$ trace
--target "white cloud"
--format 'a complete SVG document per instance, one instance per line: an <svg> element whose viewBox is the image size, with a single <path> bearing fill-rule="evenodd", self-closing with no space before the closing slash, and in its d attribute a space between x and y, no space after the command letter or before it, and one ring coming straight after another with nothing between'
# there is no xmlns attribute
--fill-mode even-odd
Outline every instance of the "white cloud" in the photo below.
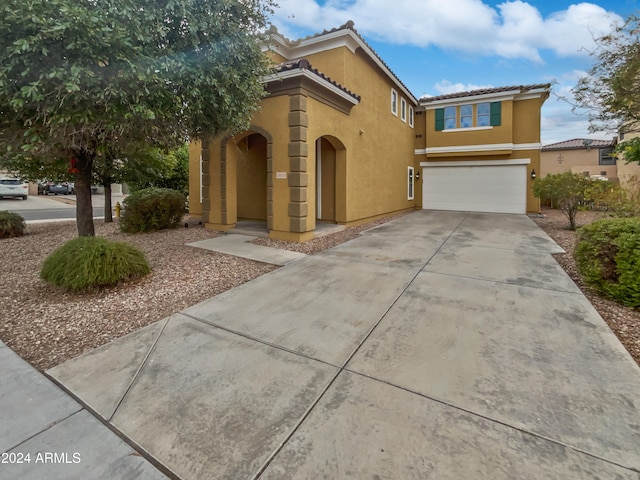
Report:
<svg viewBox="0 0 640 480"><path fill-rule="evenodd" d="M494 85L480 85L457 83L452 83L447 80L442 80L434 85L434 89L439 95L443 95L455 93L475 90L487 88L492 88Z"/></svg>
<svg viewBox="0 0 640 480"><path fill-rule="evenodd" d="M505 58L524 58L541 63L540 50L550 49L560 56L585 55L594 48L594 39L610 32L613 24L620 24L623 20L620 16L592 3L578 3L544 18L536 7L521 0L507 1L501 4L495 9L479 0L460 0L445 2L441 0L424 0L420 2L413 0L329 0L322 7L312 0L279 0L280 8L276 11L274 22L284 34L302 31L317 32L342 25L348 20L353 20L358 31L368 38L398 44L413 45L423 47L433 45L441 48L482 55L498 55Z"/></svg>

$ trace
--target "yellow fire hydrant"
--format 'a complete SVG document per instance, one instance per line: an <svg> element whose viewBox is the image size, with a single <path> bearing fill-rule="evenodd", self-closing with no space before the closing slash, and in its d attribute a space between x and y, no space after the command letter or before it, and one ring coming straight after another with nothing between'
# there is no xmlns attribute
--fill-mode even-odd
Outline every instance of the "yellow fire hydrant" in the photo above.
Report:
<svg viewBox="0 0 640 480"><path fill-rule="evenodd" d="M116 218L120 218L120 215L122 207L121 206L119 202L116 202L114 209Z"/></svg>

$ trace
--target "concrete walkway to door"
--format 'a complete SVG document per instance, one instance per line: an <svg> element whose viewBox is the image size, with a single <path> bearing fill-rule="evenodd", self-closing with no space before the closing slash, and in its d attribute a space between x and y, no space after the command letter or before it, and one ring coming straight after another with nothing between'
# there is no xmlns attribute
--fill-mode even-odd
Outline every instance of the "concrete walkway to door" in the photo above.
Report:
<svg viewBox="0 0 640 480"><path fill-rule="evenodd" d="M577 287L549 254L561 251L527 216L421 211L396 219L336 248L297 261L61 365L48 372L112 426L181 479L509 479L639 479L640 466L640 370Z"/></svg>

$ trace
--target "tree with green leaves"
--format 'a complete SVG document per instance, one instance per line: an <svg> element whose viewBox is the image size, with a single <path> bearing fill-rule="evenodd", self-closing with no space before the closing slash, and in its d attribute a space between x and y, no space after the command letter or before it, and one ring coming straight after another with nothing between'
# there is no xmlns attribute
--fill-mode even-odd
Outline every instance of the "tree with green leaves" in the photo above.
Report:
<svg viewBox="0 0 640 480"><path fill-rule="evenodd" d="M584 175L567 172L547 175L543 178L537 178L533 184L533 194L544 202L549 202L553 208L560 208L569 221L569 230L576 230L576 215L580 208L584 203L586 197L593 182L596 182L600 180L592 180Z"/></svg>
<svg viewBox="0 0 640 480"><path fill-rule="evenodd" d="M623 135L640 131L640 17L632 14L623 25L619 26L612 33L596 40L598 47L592 54L595 58L595 63L586 76L580 78L573 91L577 104L573 110L588 111L591 131L619 132ZM623 153L626 162L640 162L640 140L631 140L620 143L616 149L616 153Z"/></svg>
<svg viewBox="0 0 640 480"><path fill-rule="evenodd" d="M261 50L258 32L262 30L274 5L270 0L5 0L0 5L0 126L0 163L9 162L42 165L61 159L68 161L68 171L75 181L78 235L94 236L90 188L94 165L103 158L120 159L123 153L150 146L168 150L182 144L187 140L246 126L264 93L260 80L270 67Z"/></svg>

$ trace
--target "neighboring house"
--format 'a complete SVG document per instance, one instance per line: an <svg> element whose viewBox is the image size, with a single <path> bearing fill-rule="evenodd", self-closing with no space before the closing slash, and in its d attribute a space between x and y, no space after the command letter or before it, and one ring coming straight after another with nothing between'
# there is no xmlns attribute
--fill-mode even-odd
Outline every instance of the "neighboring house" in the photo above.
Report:
<svg viewBox="0 0 640 480"><path fill-rule="evenodd" d="M263 80L268 94L247 131L236 135L223 135L190 145L190 193L190 213L201 215L207 228L225 230L234 227L238 219L265 220L270 237L303 242L313 237L317 221L354 225L391 213L419 208L519 213L539 212L539 201L531 195L531 170L539 170L540 128L540 107L549 94L550 85L495 88L438 97L417 99L349 23L338 28L293 42L271 28L271 41L265 52L276 64L273 74Z"/></svg>
<svg viewBox="0 0 640 480"><path fill-rule="evenodd" d="M549 174L556 174L566 172L578 173L587 176L596 176L605 177L612 181L617 181L619 176L616 158L612 155L616 144L616 139L606 141L578 138L543 146L541 150L541 161L540 176L543 177Z"/></svg>

